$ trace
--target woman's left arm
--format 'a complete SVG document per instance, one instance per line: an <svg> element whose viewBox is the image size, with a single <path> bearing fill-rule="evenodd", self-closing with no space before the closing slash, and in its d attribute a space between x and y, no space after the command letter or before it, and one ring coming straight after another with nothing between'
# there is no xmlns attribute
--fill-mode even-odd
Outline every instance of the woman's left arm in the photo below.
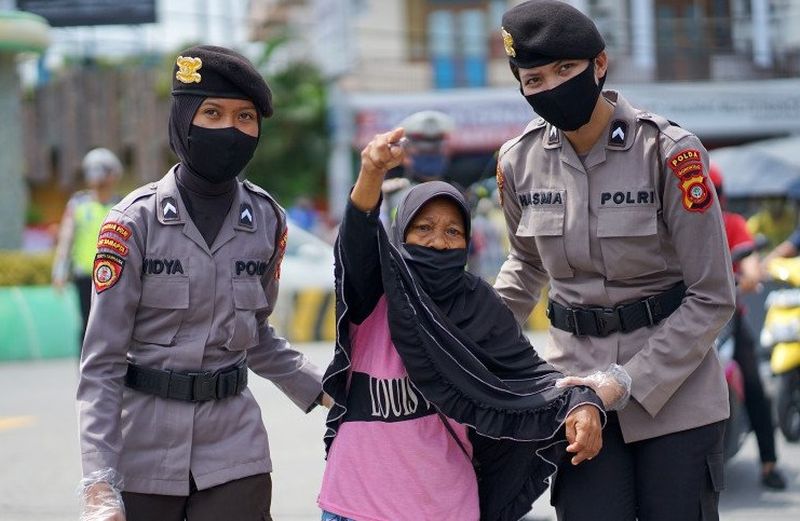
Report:
<svg viewBox="0 0 800 521"><path fill-rule="evenodd" d="M678 257L687 291L681 305L648 340L644 347L623 366L632 379L631 396L639 402L651 416L655 416L675 392L703 361L720 329L730 318L735 308L735 292L731 264L720 206L708 175L708 154L696 136L688 135L677 141L673 141L662 133L660 137L666 161L662 168L663 181L662 210L670 241Z"/></svg>
<svg viewBox="0 0 800 521"><path fill-rule="evenodd" d="M277 335L274 329L268 321L278 296L280 269L285 247L286 235L286 226L285 217L282 212L273 207L276 213L276 225L281 232L276 235L279 240L268 270L261 276L261 282L267 297L267 308L259 311L256 315L258 327L258 344L247 351L247 365L258 375L270 380L299 407L306 412L310 411L321 397L321 388L322 370L316 366L302 353L294 349L287 340Z"/></svg>

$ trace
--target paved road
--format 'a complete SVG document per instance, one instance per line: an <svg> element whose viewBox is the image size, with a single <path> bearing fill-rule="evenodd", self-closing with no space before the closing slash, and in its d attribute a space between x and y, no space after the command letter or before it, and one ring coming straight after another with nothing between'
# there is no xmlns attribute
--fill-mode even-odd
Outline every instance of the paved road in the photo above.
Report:
<svg viewBox="0 0 800 521"><path fill-rule="evenodd" d="M0 521L75 521L78 513L76 487L79 477L79 457L77 445L77 425L73 398L77 380L77 368L74 360L0 364ZM304 416L269 382L253 376L251 388L260 402L270 438L274 462L274 484L273 517L278 521L318 521L319 515L315 502L324 462L321 439L324 411L316 410ZM787 445L779 438L779 448L784 469L791 483L788 491L781 493L763 492L756 482L756 445L752 439L727 469L728 487L722 498L722 520L727 521L797 521L800 517L800 445ZM330 357L329 346L322 344L298 345L319 364L325 365ZM539 500L527 521L553 521L555 517L545 498Z"/></svg>

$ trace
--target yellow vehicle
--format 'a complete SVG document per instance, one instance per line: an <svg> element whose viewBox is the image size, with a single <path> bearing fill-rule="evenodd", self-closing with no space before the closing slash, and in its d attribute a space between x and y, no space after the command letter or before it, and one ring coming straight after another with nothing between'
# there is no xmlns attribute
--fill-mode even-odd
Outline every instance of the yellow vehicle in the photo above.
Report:
<svg viewBox="0 0 800 521"><path fill-rule="evenodd" d="M765 305L767 310L761 336L761 345L772 350L770 360L771 371L778 380L776 392L777 417L780 430L789 442L800 442L800 257L775 259L769 263L767 270L773 279L787 283L788 288L775 290L768 295Z"/></svg>

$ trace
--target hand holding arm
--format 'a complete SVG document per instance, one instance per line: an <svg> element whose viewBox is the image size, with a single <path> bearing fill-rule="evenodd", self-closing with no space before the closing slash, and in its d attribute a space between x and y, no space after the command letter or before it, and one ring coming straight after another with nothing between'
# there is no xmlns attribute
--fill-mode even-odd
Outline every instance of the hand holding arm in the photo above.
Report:
<svg viewBox="0 0 800 521"><path fill-rule="evenodd" d="M630 397L632 381L631 377L621 365L613 364L605 371L598 371L586 377L569 376L561 379L556 382L556 387L583 386L590 387L601 399L606 410L608 411L619 410L625 407Z"/></svg>

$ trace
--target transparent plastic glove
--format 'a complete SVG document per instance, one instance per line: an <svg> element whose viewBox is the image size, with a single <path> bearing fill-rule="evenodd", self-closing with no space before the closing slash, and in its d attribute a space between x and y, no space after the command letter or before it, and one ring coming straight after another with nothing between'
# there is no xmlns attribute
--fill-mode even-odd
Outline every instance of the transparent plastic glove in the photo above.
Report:
<svg viewBox="0 0 800 521"><path fill-rule="evenodd" d="M632 381L630 376L623 367L617 364L612 364L604 371L599 371L585 377L569 376L558 380L555 385L560 388L574 386L586 386L592 388L602 401L606 411L615 411L624 408L630 398L630 394Z"/></svg>
<svg viewBox="0 0 800 521"><path fill-rule="evenodd" d="M109 468L96 471L81 480L80 490L81 502L81 512L80 521L125 521L125 510L120 491L121 485L121 479L114 469Z"/></svg>

